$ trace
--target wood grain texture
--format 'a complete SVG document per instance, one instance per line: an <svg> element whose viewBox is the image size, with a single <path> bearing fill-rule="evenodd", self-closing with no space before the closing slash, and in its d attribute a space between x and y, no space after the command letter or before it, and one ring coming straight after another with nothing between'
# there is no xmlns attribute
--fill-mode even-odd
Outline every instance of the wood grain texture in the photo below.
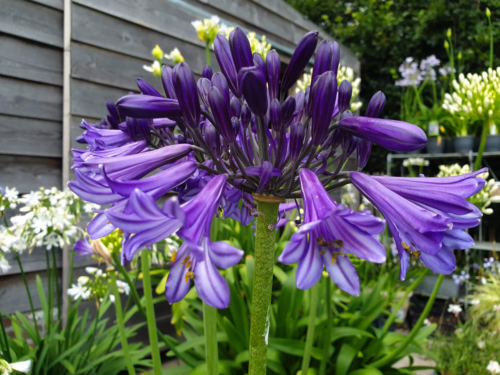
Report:
<svg viewBox="0 0 500 375"><path fill-rule="evenodd" d="M11 115L29 118L60 121L62 120L62 88L54 86L16 79L3 76L0 76L0 114Z"/></svg>
<svg viewBox="0 0 500 375"><path fill-rule="evenodd" d="M0 186L16 187L22 193L28 193L41 187L54 187L61 188L61 158L48 158L25 156L16 156L0 154Z"/></svg>
<svg viewBox="0 0 500 375"><path fill-rule="evenodd" d="M0 149L3 154L54 157L62 157L62 143L61 145L62 130L61 123L49 121L10 116L0 115Z"/></svg>
<svg viewBox="0 0 500 375"><path fill-rule="evenodd" d="M59 10L35 3L35 2L23 0L0 0L0 31L9 34L22 37L31 40L62 48L63 44L63 13Z"/></svg>
<svg viewBox="0 0 500 375"><path fill-rule="evenodd" d="M33 42L3 34L0 34L0 74L2 75L24 79L53 85L62 86L62 51L56 48L46 46Z"/></svg>
<svg viewBox="0 0 500 375"><path fill-rule="evenodd" d="M107 115L106 102L111 101L116 102L116 100L125 95L129 94L130 90L120 89L73 78L71 80L71 111L72 115L79 116L83 118L91 117L94 118L102 118ZM136 89L134 92L139 93Z"/></svg>
<svg viewBox="0 0 500 375"><path fill-rule="evenodd" d="M73 40L81 42L112 51L146 60L149 65L152 61L151 49L157 44L167 53L175 48L179 49L195 74L200 75L205 64L205 49L199 45L186 42L165 34L89 8L74 4L72 8L73 13L72 34ZM211 53L212 66L216 71L220 70L213 52ZM168 63L167 58L163 62Z"/></svg>
<svg viewBox="0 0 500 375"><path fill-rule="evenodd" d="M159 78L155 78L151 73L144 70L143 65L149 65L150 61L136 58L75 42L72 42L72 64L71 73L72 77L105 85L130 90L138 90L136 82L137 78L142 78L154 86L159 92L163 92L161 81Z"/></svg>

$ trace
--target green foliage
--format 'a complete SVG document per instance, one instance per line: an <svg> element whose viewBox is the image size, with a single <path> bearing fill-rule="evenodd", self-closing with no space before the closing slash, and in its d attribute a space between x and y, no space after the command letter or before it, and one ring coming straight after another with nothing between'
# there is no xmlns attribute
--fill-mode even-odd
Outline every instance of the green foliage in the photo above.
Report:
<svg viewBox="0 0 500 375"><path fill-rule="evenodd" d="M360 97L365 105L373 94L381 89L387 97L387 104L381 116L398 120L400 113L400 102L401 88L395 86L392 71L396 70L406 57L411 56L417 61L433 54L443 62L448 62L448 57L443 44L448 28L452 30L453 43L456 53L461 52L462 58L457 67L458 72L482 72L489 67L490 37L485 9L489 6L493 28L493 40L500 41L500 8L497 0L487 0L479 2L466 0L359 0L344 2L333 0L287 0L287 2L353 51L360 58L362 83ZM386 152L376 152L366 169L370 171L379 171L384 169ZM493 67L500 66L500 43L495 43Z"/></svg>
<svg viewBox="0 0 500 375"><path fill-rule="evenodd" d="M41 280L37 275L37 284L39 297L41 302L46 331L44 335L39 336L33 322L29 321L23 314L17 312L9 317L14 331L14 337L0 335L0 346L2 353L1 357L13 362L31 359L33 362L31 374L90 374L94 375L103 374L116 374L126 369L123 352L120 348L120 339L117 325L113 325L108 318L102 318L112 304L107 294L95 317L91 318L87 308L83 315L79 316L78 311L80 301L76 302L69 310L66 328L61 329L61 321L54 319L52 310L48 305L46 296L42 286ZM150 361L142 359L150 353L150 347L144 347L141 343L129 344L129 351L133 365L141 367L151 367ZM142 324L125 328L127 338L133 337ZM125 322L138 310L135 306L125 313Z"/></svg>

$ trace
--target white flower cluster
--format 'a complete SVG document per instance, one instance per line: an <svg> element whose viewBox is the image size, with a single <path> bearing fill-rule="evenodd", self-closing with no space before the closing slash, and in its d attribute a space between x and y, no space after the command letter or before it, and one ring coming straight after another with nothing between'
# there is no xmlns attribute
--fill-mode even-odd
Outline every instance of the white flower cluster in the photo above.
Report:
<svg viewBox="0 0 500 375"><path fill-rule="evenodd" d="M407 57L403 63L399 68L402 78L401 80L396 81L395 85L403 87L412 86L417 86L425 80L432 81L436 81L436 70L433 68L440 65L440 61L434 54L421 61L420 65L411 57ZM449 69L441 68L439 71L441 75L446 76Z"/></svg>
<svg viewBox="0 0 500 375"><path fill-rule="evenodd" d="M491 203L499 203L500 199L499 191L494 179L487 180L490 173L486 172L477 176L486 180L485 187L478 193L468 199L472 203L478 207L484 214L489 215L493 213L493 209L489 207ZM439 166L440 171L437 177L456 176L471 173L469 165L460 166L458 163L450 166L444 165Z"/></svg>
<svg viewBox="0 0 500 375"><path fill-rule="evenodd" d="M488 365L486 369L488 371L492 374L500 374L500 366L498 362L496 361L491 360Z"/></svg>
<svg viewBox="0 0 500 375"><path fill-rule="evenodd" d="M47 250L69 244L83 231L76 226L80 217L82 201L73 193L69 190L61 191L55 188L49 189L42 188L39 190L15 199L15 204L21 205L20 210L21 214L14 216L10 219L12 225L8 227L0 226L0 249L6 253L12 251L20 253L27 251L32 251L35 246L44 246ZM0 265L3 271L8 270L5 259L1 258ZM86 204L85 209L90 210L94 206Z"/></svg>
<svg viewBox="0 0 500 375"><path fill-rule="evenodd" d="M472 121L489 119L491 124L500 117L500 66L496 70L488 69L488 71L480 74L473 74L469 73L466 78L463 74L459 75L458 81L453 81L453 85L455 92L451 95L447 93L444 100L443 108L455 116L463 120L468 120Z"/></svg>
<svg viewBox="0 0 500 375"><path fill-rule="evenodd" d="M249 32L247 35L248 39L250 43L252 53L256 53L260 54L263 58L265 60L268 52L270 51L272 47L271 44L266 41L266 36L262 34L261 40L258 39L255 32Z"/></svg>
<svg viewBox="0 0 500 375"><path fill-rule="evenodd" d="M197 33L199 39L211 45L214 41L217 34L225 34L228 30L228 26L220 22L220 18L214 14L210 19L198 20L191 22Z"/></svg>
<svg viewBox="0 0 500 375"><path fill-rule="evenodd" d="M447 311L450 313L458 314L458 313L462 312L462 307L461 309L460 305L454 304L450 304Z"/></svg>
<svg viewBox="0 0 500 375"><path fill-rule="evenodd" d="M352 113L353 112L361 108L362 104L362 101L357 101L360 91L361 78L354 78L354 72L352 68L339 65L337 76L337 83L340 87L341 82L344 80L351 82L352 88L352 93L350 109ZM307 88L311 85L312 74L304 73L301 80L298 80L297 83L296 94L300 91L305 92Z"/></svg>
<svg viewBox="0 0 500 375"><path fill-rule="evenodd" d="M404 167L413 166L420 166L418 167L428 166L429 164L429 160L420 157L417 157L413 158L403 159L403 165Z"/></svg>

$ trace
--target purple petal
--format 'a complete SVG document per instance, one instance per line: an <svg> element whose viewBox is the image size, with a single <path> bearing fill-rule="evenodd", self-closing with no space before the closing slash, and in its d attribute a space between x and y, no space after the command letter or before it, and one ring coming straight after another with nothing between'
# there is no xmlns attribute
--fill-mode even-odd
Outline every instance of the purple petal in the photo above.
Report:
<svg viewBox="0 0 500 375"><path fill-rule="evenodd" d="M210 244L210 257L214 264L218 267L224 269L235 266L241 259L244 253L243 251L238 249L223 241L219 241Z"/></svg>
<svg viewBox="0 0 500 375"><path fill-rule="evenodd" d="M210 306L221 309L228 307L230 299L230 295L229 288L223 276L221 275L212 262L209 255L205 253L205 258L201 261L197 261L194 276L196 289L201 299Z"/></svg>
<svg viewBox="0 0 500 375"><path fill-rule="evenodd" d="M340 289L352 295L357 296L360 294L360 281L356 269L347 256L337 255L336 258L336 262L332 262L330 252L323 255L323 261L330 276Z"/></svg>
<svg viewBox="0 0 500 375"><path fill-rule="evenodd" d="M173 117L178 117L182 115L181 109L177 100L154 96L146 95L141 95L131 94L133 95L128 95L121 98L117 101L117 106L121 114L124 116L139 118L150 118Z"/></svg>
<svg viewBox="0 0 500 375"><path fill-rule="evenodd" d="M437 273L443 274L447 275L452 273L455 269L456 265L456 259L454 255L452 250L444 246L436 255L430 255L422 253L420 259L428 268Z"/></svg>
<svg viewBox="0 0 500 375"><path fill-rule="evenodd" d="M185 296L189 292L191 284L190 279L186 282L186 275L189 269L185 267L185 264L182 264L183 259L188 255L187 246L182 245L179 251L176 260L170 269L166 284L166 298L169 303L173 303L181 301Z"/></svg>
<svg viewBox="0 0 500 375"><path fill-rule="evenodd" d="M303 258L301 259L297 269L297 274L296 283L298 288L304 290L308 289L315 285L321 277L323 269L323 262L319 247L315 241L309 241L309 246Z"/></svg>

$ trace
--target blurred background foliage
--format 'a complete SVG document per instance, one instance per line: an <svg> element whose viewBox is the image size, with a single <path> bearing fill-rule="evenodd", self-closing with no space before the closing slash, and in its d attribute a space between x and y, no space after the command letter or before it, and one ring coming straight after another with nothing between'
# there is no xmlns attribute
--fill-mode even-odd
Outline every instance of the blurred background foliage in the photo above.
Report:
<svg viewBox="0 0 500 375"><path fill-rule="evenodd" d="M387 98L387 103L381 117L399 119L401 88L394 85L395 79L394 75L406 57L410 56L419 61L433 54L444 63L448 62L444 42L447 29L452 29L455 54L462 53L462 61L458 72L481 72L489 67L489 36L488 23L485 13L487 6L491 11L491 18L493 25L493 38L498 42L500 35L500 0L395 0L391 1L375 0L352 0L348 1L326 0L285 0L313 22L323 27L324 30L351 49L361 61L361 91L360 98L364 105L361 110L362 115L369 100L374 93L379 90L383 91ZM387 151L375 146L365 171L370 172L385 172ZM496 42L493 67L500 66L500 44Z"/></svg>

